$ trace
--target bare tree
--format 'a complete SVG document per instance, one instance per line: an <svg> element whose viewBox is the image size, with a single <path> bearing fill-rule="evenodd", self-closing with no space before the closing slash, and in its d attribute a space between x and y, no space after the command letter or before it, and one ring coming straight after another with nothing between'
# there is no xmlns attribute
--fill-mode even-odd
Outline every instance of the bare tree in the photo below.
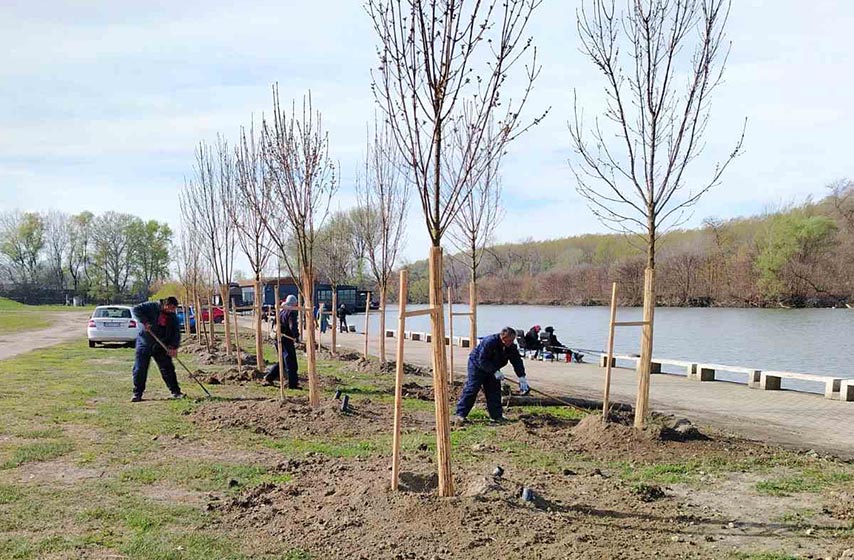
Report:
<svg viewBox="0 0 854 560"><path fill-rule="evenodd" d="M576 18L583 51L605 78L606 108L602 120L598 119L588 132L583 125L582 111L576 99L574 119L569 128L578 160L572 164L578 190L598 218L615 229L643 236L646 252L644 312L641 358L638 367L639 386L635 422L640 427L647 413L655 299L654 276L656 241L666 228L678 222L706 191L718 184L727 166L741 152L744 130L730 153L716 165L705 182L689 186L687 170L703 151L703 138L710 116L711 96L721 81L729 50L724 34L732 0L626 0L624 11L618 11L614 0L585 0Z"/></svg>
<svg viewBox="0 0 854 560"><path fill-rule="evenodd" d="M192 222L202 241L202 246L215 280L219 287L226 317L224 321L226 353L231 355L230 327L227 319L228 309L228 286L232 273L234 258L234 244L235 230L229 212L232 205L229 197L233 196L232 187L234 179L234 163L233 156L225 140L218 136L215 148L202 141L196 150L195 176L194 180L186 182L182 194L182 203L193 216ZM213 319L213 309L211 305L209 316Z"/></svg>
<svg viewBox="0 0 854 560"><path fill-rule="evenodd" d="M468 194L470 176L479 176L479 155L486 146L497 153L502 152L509 141L538 120L521 127L520 109L524 105L537 74L536 51L525 34L526 25L540 0L466 2L462 0L366 0L366 8L378 37L379 64L374 73L373 90L403 159L408 163L410 179L417 187L427 228L432 242L430 257L430 302L435 312L431 315L433 341L444 341L441 239ZM450 460L448 393L448 374L444 345L433 344L433 364L440 496L453 496ZM499 95L520 60L526 71L518 100L501 99ZM457 135L466 139L452 169L447 163L447 141L455 126ZM489 139L486 133L487 125L495 117L499 135Z"/></svg>
<svg viewBox="0 0 854 560"><path fill-rule="evenodd" d="M291 275L296 281L306 309L313 310L315 278L315 248L318 230L328 214L330 201L337 188L337 169L330 157L328 133L324 131L320 112L313 110L310 93L303 101L301 113L297 111L295 102L289 112L282 109L279 102L278 87L273 87L273 122L264 121L264 130L271 195L275 201L271 215L265 218L265 225ZM314 327L315 317L311 311L306 315L306 328L305 337L308 367L310 406L319 406L320 398L316 367L316 352ZM287 249L291 244L295 248L296 256Z"/></svg>
<svg viewBox="0 0 854 560"><path fill-rule="evenodd" d="M45 245L47 256L48 271L52 282L57 289L62 290L66 289L66 264L71 247L71 223L68 215L58 211L50 211L43 216L45 235Z"/></svg>
<svg viewBox="0 0 854 560"><path fill-rule="evenodd" d="M449 232L452 242L465 256L469 273L470 285L469 303L470 307L470 342L473 347L477 342L477 290L478 272L487 247L492 242L495 231L504 214L501 202L501 185L499 171L502 152L495 153L490 148L480 150L484 160L480 165L484 171L478 176L471 175L467 182L468 195L461 206ZM494 136L494 127L490 125L487 134L489 139ZM465 146L457 146L460 152L465 150Z"/></svg>
<svg viewBox="0 0 854 560"><path fill-rule="evenodd" d="M262 133L257 139L253 122L247 130L241 129L240 142L236 150L237 174L235 184L238 195L233 201L232 220L238 231L237 239L252 268L254 283L256 362L258 369L264 371L263 347L262 316L263 295L261 283L261 276L272 254L270 236L265 223L265 216L271 213L273 200L270 194L270 183L263 151L265 143Z"/></svg>
<svg viewBox="0 0 854 560"><path fill-rule="evenodd" d="M387 127L378 125L375 121L372 139L367 144L363 182L357 187L358 195L357 210L353 215L357 227L365 241L365 253L379 293L380 312L379 337L379 351L381 363L385 364L386 357L385 340L385 313L390 279L402 247L405 233L408 196L406 177L402 175L397 149Z"/></svg>

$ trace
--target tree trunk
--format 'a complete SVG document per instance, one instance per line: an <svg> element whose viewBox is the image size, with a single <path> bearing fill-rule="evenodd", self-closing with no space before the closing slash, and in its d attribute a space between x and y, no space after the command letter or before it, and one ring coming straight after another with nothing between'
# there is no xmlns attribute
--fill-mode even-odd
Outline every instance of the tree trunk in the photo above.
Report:
<svg viewBox="0 0 854 560"><path fill-rule="evenodd" d="M641 348L641 355L638 364L638 386L634 425L639 428L643 427L649 411L649 392L653 346L655 298L655 231L654 226L650 224L647 247L647 265L644 275L643 320L646 324L642 327Z"/></svg>
<svg viewBox="0 0 854 560"><path fill-rule="evenodd" d="M230 309L228 293L228 285L224 286L220 286L220 295L223 308L223 319L225 338L226 356L232 356L230 319L229 317Z"/></svg>
<svg viewBox="0 0 854 560"><path fill-rule="evenodd" d="M211 291L209 294L209 327L211 343L211 348L215 347L216 345L215 329L213 304L214 300L213 294Z"/></svg>
<svg viewBox="0 0 854 560"><path fill-rule="evenodd" d="M442 258L442 251L440 247L433 246L430 250L429 275L430 285L430 305L433 311L431 315L435 412L437 447L437 461L439 480L439 495L443 497L453 496L454 492L451 470L450 425L448 395L448 377L445 340L442 281L443 277Z"/></svg>
<svg viewBox="0 0 854 560"><path fill-rule="evenodd" d="M380 286L380 304L379 327L379 353L381 366L384 366L386 362L386 314L387 290L384 284ZM402 337L402 333L398 335Z"/></svg>
<svg viewBox="0 0 854 560"><path fill-rule="evenodd" d="M331 347L331 352L332 356L336 356L338 326L337 307L337 285L332 285L332 312L331 316L332 320Z"/></svg>
<svg viewBox="0 0 854 560"><path fill-rule="evenodd" d="M309 388L309 402L310 406L315 408L320 405L320 392L316 369L315 320L313 312L306 312L304 315L306 326L304 332L307 357L307 372ZM307 269L303 269L303 299L306 309L313 310L313 290L314 286L313 271Z"/></svg>
<svg viewBox="0 0 854 560"><path fill-rule="evenodd" d="M265 369L265 362L263 354L263 343L262 316L263 296L262 291L260 277L256 277L254 288L255 298L255 327L256 349L256 366L258 370L263 372Z"/></svg>

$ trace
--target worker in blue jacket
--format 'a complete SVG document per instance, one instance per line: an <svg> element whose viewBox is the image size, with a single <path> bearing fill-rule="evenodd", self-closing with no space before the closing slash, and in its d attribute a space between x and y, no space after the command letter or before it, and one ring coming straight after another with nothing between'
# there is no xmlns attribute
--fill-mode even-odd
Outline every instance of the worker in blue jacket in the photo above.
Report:
<svg viewBox="0 0 854 560"><path fill-rule="evenodd" d="M476 401L478 393L482 387L486 398L487 410L492 422L504 421L501 399L501 382L503 375L500 371L508 362L512 364L515 373L519 380L519 385L523 394L527 394L529 390L524 366L521 357L515 344L516 330L507 326L499 333L485 337L469 355L467 381L457 406L455 421L463 424Z"/></svg>
<svg viewBox="0 0 854 560"><path fill-rule="evenodd" d="M297 306L298 302L295 295L288 295L286 299L280 303L280 308L277 320L281 322L281 340L276 344L282 354L283 362L287 376L288 389L299 389L298 366L295 344L300 341L300 335ZM264 384L271 385L280 377L278 359L267 372L264 378Z"/></svg>
<svg viewBox="0 0 854 560"><path fill-rule="evenodd" d="M132 402L140 402L145 390L149 365L152 357L157 364L163 379L173 398L183 398L177 379L176 371L172 358L176 356L181 339L180 327L176 313L178 302L175 297L170 296L161 304L157 302L147 302L134 307L132 313L143 326L137 337L135 359L133 370L133 393Z"/></svg>

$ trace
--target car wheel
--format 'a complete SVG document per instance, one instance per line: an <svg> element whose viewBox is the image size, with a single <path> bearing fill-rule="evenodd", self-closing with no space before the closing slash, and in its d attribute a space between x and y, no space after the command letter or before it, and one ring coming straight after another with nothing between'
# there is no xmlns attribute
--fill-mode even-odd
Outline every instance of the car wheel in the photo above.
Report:
<svg viewBox="0 0 854 560"><path fill-rule="evenodd" d="M89 340L88 343L89 348L94 348L96 345L95 341Z"/></svg>
<svg viewBox="0 0 854 560"><path fill-rule="evenodd" d="M131 348L135 348L135 344L136 345L135 341L131 341L133 342L127 342L125 345L126 347Z"/></svg>

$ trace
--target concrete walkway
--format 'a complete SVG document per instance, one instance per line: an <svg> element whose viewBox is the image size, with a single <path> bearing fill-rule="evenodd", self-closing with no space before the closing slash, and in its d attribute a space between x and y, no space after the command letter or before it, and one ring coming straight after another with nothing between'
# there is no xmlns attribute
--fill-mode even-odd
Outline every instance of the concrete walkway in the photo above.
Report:
<svg viewBox="0 0 854 560"><path fill-rule="evenodd" d="M652 410L687 418L697 423L709 425L754 440L802 449L813 449L854 460L854 403L826 399L819 395L788 391L765 391L749 388L745 385L725 382L697 382L678 375L658 374L652 376L650 396ZM556 395L567 395L602 400L604 369L594 364L573 364L524 360L531 386ZM634 370L619 368L612 370L611 400L634 405L636 396L636 376ZM406 363L430 367L431 344L406 340ZM338 336L339 347L361 352L364 348L364 335L349 333ZM454 348L455 379L465 379L468 349ZM386 340L387 357L393 360L396 349L396 338ZM369 341L371 355L378 355L378 340ZM332 343L328 331L321 341L326 345ZM512 375L512 367L507 367L504 375Z"/></svg>

